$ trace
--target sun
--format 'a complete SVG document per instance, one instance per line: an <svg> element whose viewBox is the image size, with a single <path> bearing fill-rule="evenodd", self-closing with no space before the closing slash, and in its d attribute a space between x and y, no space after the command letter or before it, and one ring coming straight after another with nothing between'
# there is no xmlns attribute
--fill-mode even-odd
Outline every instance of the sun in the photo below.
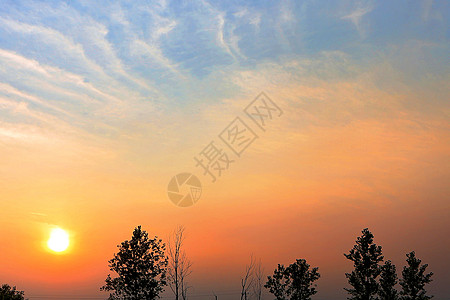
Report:
<svg viewBox="0 0 450 300"><path fill-rule="evenodd" d="M60 228L56 228L51 230L50 237L47 242L47 245L50 250L57 252L61 252L67 249L69 245L69 237L68 233L64 230Z"/></svg>

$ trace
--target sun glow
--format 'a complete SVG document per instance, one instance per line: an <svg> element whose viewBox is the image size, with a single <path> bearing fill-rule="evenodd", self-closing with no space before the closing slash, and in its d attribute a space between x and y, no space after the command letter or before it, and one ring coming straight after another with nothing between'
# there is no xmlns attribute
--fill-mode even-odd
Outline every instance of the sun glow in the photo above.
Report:
<svg viewBox="0 0 450 300"><path fill-rule="evenodd" d="M56 228L51 230L50 237L47 242L47 245L50 250L57 252L61 252L67 249L69 245L69 237L68 233L64 230L60 228Z"/></svg>

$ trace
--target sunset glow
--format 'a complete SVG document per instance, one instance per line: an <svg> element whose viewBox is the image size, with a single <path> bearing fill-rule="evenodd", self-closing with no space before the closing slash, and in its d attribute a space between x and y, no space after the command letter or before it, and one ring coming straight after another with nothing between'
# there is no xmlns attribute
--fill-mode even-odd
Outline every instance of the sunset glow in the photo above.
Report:
<svg viewBox="0 0 450 300"><path fill-rule="evenodd" d="M53 251L57 252L61 252L66 250L68 248L69 244L69 237L68 233L64 230L60 228L56 228L51 230L50 236L47 242L48 247Z"/></svg>

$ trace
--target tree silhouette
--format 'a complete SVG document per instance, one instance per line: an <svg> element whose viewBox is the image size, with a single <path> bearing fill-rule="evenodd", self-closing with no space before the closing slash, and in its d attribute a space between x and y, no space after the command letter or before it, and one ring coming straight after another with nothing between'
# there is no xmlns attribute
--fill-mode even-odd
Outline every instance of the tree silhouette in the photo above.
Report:
<svg viewBox="0 0 450 300"><path fill-rule="evenodd" d="M277 300L307 300L311 299L311 296L317 293L314 282L320 278L317 267L310 269L310 265L306 263L306 260L302 259L297 259L297 261L286 268L282 265L279 264L277 269L274 272L273 276L268 276L268 280L264 287L268 288L270 293L274 294Z"/></svg>
<svg viewBox="0 0 450 300"><path fill-rule="evenodd" d="M187 257L185 252L183 248L183 244L185 237L184 232L185 228L183 226L179 226L169 238L168 245L168 251L169 265L167 275L168 283L171 289L175 296L175 300L181 299L186 300L187 296L188 286L187 281L187 277L192 273L191 268L192 264Z"/></svg>
<svg viewBox="0 0 450 300"><path fill-rule="evenodd" d="M253 287L254 280L253 276L254 274L255 262L252 254L249 265L246 265L244 276L241 279L241 295L240 299L243 300L247 300L248 292L248 291L252 285Z"/></svg>
<svg viewBox="0 0 450 300"><path fill-rule="evenodd" d="M277 300L287 300L289 296L287 292L289 281L289 277L287 274L287 280L285 277L286 272L286 268L282 265L278 264L277 270L276 268L273 275L274 276L268 276L268 280L264 287L268 289L270 293L274 294Z"/></svg>
<svg viewBox="0 0 450 300"><path fill-rule="evenodd" d="M396 291L395 286L398 282L397 277L395 264L394 266L389 259L381 268L380 282L378 294L382 300L399 300L397 289Z"/></svg>
<svg viewBox="0 0 450 300"><path fill-rule="evenodd" d="M262 267L261 258L256 265L255 264L254 271L253 293L254 295L256 300L261 300L262 296L262 290L264 283L264 268Z"/></svg>
<svg viewBox="0 0 450 300"><path fill-rule="evenodd" d="M0 288L0 299L3 300L25 300L24 295L24 293L25 292L16 290L16 286L12 287L7 284L3 284Z"/></svg>
<svg viewBox="0 0 450 300"><path fill-rule="evenodd" d="M367 228L362 231L361 237L357 237L356 244L350 251L349 254L344 254L347 259L351 260L354 264L354 270L350 273L345 274L349 283L353 288L349 289L345 288L345 290L352 296L347 299L358 300L375 300L379 285L378 286L377 278L381 272L381 268L379 264L383 259L381 246L377 246L373 241L373 235Z"/></svg>
<svg viewBox="0 0 450 300"><path fill-rule="evenodd" d="M400 279L400 284L402 287L402 291L400 292L402 300L425 300L430 299L434 296L426 296L425 284L431 283L432 279L431 278L433 274L432 272L425 274L426 269L429 265L424 263L421 267L421 259L416 258L414 250L407 254L407 260L408 266L403 267L402 275L402 279Z"/></svg>
<svg viewBox="0 0 450 300"><path fill-rule="evenodd" d="M100 289L103 291L112 291L108 299L119 299L124 300L145 299L149 300L159 298L159 295L163 290L166 283L166 277L167 259L164 254L165 246L159 238L149 239L147 232L139 226L134 229L132 237L130 241L127 240L118 245L119 250L109 262L110 270L115 272L119 276L113 279L109 274L106 279L106 284Z"/></svg>

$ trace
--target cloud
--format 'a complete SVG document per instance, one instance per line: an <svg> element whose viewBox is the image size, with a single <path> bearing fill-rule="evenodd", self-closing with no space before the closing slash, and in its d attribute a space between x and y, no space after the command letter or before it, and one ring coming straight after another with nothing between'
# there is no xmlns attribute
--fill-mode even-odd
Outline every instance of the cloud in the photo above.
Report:
<svg viewBox="0 0 450 300"><path fill-rule="evenodd" d="M45 106L58 111L65 114L69 114L69 112L62 110L59 108L50 104L43 100L38 98L38 97L25 93L19 90L8 84L2 83L0 81L0 92L7 95L12 95L17 96L23 99L31 101L40 105Z"/></svg>
<svg viewBox="0 0 450 300"><path fill-rule="evenodd" d="M439 10L433 9L433 5L434 1L432 0L423 0L422 3L423 8L421 17L423 21L427 22L431 20L434 20L443 21L443 18L442 14Z"/></svg>
<svg viewBox="0 0 450 300"><path fill-rule="evenodd" d="M62 69L55 67L41 64L36 60L30 59L13 52L0 49L0 61L4 67L0 72L5 80L14 81L16 84L34 86L36 88L45 88L45 92L60 93L66 96L72 96L78 98L79 102L90 103L99 103L105 101L113 103L119 103L123 101L100 90L90 83L85 81L83 76L68 72ZM82 90L85 94L76 93L74 92ZM85 97L90 94L93 97Z"/></svg>
<svg viewBox="0 0 450 300"><path fill-rule="evenodd" d="M355 5L355 7L350 13L345 15L340 18L344 20L349 20L355 27L361 37L365 37L367 28L365 24L363 24L363 17L369 13L374 9L374 6L371 1L357 1Z"/></svg>

